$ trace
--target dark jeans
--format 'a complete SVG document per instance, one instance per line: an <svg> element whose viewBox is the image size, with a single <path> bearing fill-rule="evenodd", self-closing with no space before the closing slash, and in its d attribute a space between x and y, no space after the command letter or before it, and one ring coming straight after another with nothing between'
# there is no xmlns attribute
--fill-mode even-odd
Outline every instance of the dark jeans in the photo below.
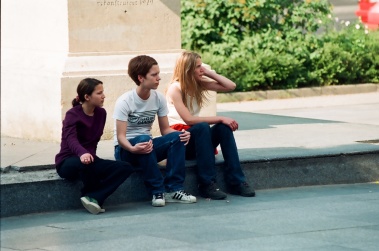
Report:
<svg viewBox="0 0 379 251"><path fill-rule="evenodd" d="M116 160L126 161L132 164L132 165L141 167L143 171L143 180L150 194L153 194L183 190L183 185L185 178L185 147L184 143L180 141L179 134L182 132L173 132L160 137L153 138L153 151L148 154L133 154L119 146L115 146L115 156ZM132 145L143 142L147 142L152 138L148 135L141 135L129 140ZM165 159L167 159L165 179L164 179L157 163Z"/></svg>
<svg viewBox="0 0 379 251"><path fill-rule="evenodd" d="M97 200L100 206L104 203L105 199L111 195L134 171L134 169L129 163L120 161L108 160L97 158L90 164L83 164L77 156L66 158L57 168L57 172L59 176L68 180L74 180L79 178L83 183L82 196L88 196Z"/></svg>
<svg viewBox="0 0 379 251"><path fill-rule="evenodd" d="M224 174L225 182L229 185L237 185L247 180L241 168L236 144L232 130L224 124L220 123L211 127L206 123L199 123L190 127L188 130L191 134L191 137L189 143L186 147L186 159L196 159L197 165L197 175L199 184L206 185L216 181L216 174L214 150L220 144L224 160Z"/></svg>

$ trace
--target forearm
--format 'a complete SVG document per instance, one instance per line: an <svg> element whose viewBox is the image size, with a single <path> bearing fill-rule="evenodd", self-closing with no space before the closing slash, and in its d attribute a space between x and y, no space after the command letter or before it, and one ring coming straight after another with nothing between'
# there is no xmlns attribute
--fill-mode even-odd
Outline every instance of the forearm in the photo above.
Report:
<svg viewBox="0 0 379 251"><path fill-rule="evenodd" d="M236 84L234 82L227 78L213 71L208 71L206 74L207 77L212 79L216 81L218 85L220 85L222 88L217 91L232 91L236 88Z"/></svg>
<svg viewBox="0 0 379 251"><path fill-rule="evenodd" d="M130 140L127 140L125 136L121 137L123 136L117 136L117 138L119 146L120 146L124 149L130 152L131 152L132 147L133 147L129 141Z"/></svg>
<svg viewBox="0 0 379 251"><path fill-rule="evenodd" d="M222 121L222 117L216 116L209 116L205 117L197 116L190 116L192 117L185 121L187 125L191 125L190 126L200 123L204 122L210 124L214 124L221 123Z"/></svg>

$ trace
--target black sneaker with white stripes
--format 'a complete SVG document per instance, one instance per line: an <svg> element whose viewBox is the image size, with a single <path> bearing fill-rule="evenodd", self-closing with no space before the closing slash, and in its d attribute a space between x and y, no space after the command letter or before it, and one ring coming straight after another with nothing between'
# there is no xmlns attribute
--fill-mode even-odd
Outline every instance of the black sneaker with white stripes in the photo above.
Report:
<svg viewBox="0 0 379 251"><path fill-rule="evenodd" d="M167 193L165 194L165 198L166 202L186 203L196 203L196 197L188 193L183 190L179 190L179 191Z"/></svg>

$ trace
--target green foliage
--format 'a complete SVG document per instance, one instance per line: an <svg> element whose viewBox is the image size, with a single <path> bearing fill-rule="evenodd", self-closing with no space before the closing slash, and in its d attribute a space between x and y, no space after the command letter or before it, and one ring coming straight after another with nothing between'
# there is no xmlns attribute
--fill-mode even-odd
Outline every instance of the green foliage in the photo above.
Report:
<svg viewBox="0 0 379 251"><path fill-rule="evenodd" d="M343 22L337 22L332 18L330 3L325 0L227 0L223 1L205 0L182 0L182 42L183 48L200 52L204 62L209 64L220 73L234 80L237 84L237 91L241 91L294 88L299 87L368 82L379 82L379 37L378 32L369 32L361 25L351 24L347 25Z"/></svg>

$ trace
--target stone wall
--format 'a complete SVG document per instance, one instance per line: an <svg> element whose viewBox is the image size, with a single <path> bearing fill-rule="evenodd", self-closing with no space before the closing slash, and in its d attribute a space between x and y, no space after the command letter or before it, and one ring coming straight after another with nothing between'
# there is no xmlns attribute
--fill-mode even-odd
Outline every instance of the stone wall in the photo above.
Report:
<svg viewBox="0 0 379 251"><path fill-rule="evenodd" d="M152 56L158 61L162 79L158 90L164 92L171 78L175 61L181 50L180 1L164 0L53 0L3 0L2 5L2 25L1 112L1 135L29 139L60 141L61 122L66 112L71 106L71 101L76 95L76 87L80 80L87 77L99 78L104 84L106 99L104 107L108 112L107 122L103 139L111 139L113 128L113 121L112 117L115 100L124 92L136 87L127 74L128 61L136 55L145 54ZM205 109L205 114L215 114L215 94L213 94L210 106ZM159 135L156 122L153 127L154 135Z"/></svg>

